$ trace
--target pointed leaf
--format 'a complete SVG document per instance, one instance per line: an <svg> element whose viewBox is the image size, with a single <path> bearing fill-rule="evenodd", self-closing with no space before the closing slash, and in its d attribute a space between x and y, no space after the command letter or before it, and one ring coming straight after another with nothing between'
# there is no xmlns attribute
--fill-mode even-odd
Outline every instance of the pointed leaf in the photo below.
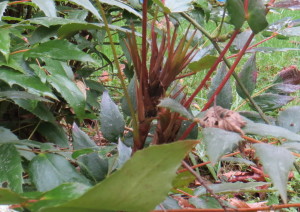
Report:
<svg viewBox="0 0 300 212"><path fill-rule="evenodd" d="M251 0L249 1L248 10L248 15L247 20L250 27L255 34L256 34L265 29L268 25L268 23L266 19L266 9L263 3L263 1L259 0Z"/></svg>
<svg viewBox="0 0 300 212"><path fill-rule="evenodd" d="M159 107L163 107L169 109L174 112L176 112L185 117L191 120L192 118L193 120L193 115L182 105L177 101L174 99L169 98L165 98L161 100L158 106Z"/></svg>
<svg viewBox="0 0 300 212"><path fill-rule="evenodd" d="M118 159L117 168L119 169L130 159L132 152L132 151L131 147L127 147L121 140L120 138L118 141L118 147L117 145L118 153Z"/></svg>
<svg viewBox="0 0 300 212"><path fill-rule="evenodd" d="M281 83L297 85L300 84L300 71L297 67L297 66L292 65L292 66L285 68L278 73L275 78L274 83Z"/></svg>
<svg viewBox="0 0 300 212"><path fill-rule="evenodd" d="M256 190L258 190L254 188L259 187L264 185L271 184L267 182L254 182L242 183L244 182L228 183L224 182L220 184L213 184L208 186L214 193L233 192L242 192L243 190L247 190L251 189ZM194 194L195 196L199 196L207 194L207 190L202 186L196 189Z"/></svg>
<svg viewBox="0 0 300 212"><path fill-rule="evenodd" d="M45 102L52 103L51 101L45 98L32 94L29 93L25 91L2 91L4 92L0 92L0 97L3 97L8 98L13 100L17 99L32 100L37 101L41 101Z"/></svg>
<svg viewBox="0 0 300 212"><path fill-rule="evenodd" d="M0 205L4 205L19 204L26 201L27 199L16 193L8 189L4 188L0 188Z"/></svg>
<svg viewBox="0 0 300 212"><path fill-rule="evenodd" d="M208 208L206 209L211 208L221 208L220 204L219 203L215 198L208 196L204 197L196 198L198 197L193 197L189 199L189 203L190 203L196 207L197 208L201 208L203 209Z"/></svg>
<svg viewBox="0 0 300 212"><path fill-rule="evenodd" d="M8 1L4 1L0 3L0 21L1 21L3 14L5 11L8 4Z"/></svg>
<svg viewBox="0 0 300 212"><path fill-rule="evenodd" d="M62 25L70 23L78 23L78 24L82 23L86 23L86 22L78 20L62 18L63 17L40 17L36 18L28 19L29 22L33 24L41 25L47 27L49 27L57 25Z"/></svg>
<svg viewBox="0 0 300 212"><path fill-rule="evenodd" d="M38 191L46 191L54 188L65 182L77 182L89 185L88 180L77 172L73 166L63 157L55 154L46 154L42 153L35 157L30 163L29 170L30 176Z"/></svg>
<svg viewBox="0 0 300 212"><path fill-rule="evenodd" d="M295 92L299 90L300 90L300 85L287 84L283 83L277 83L275 84L266 90L267 93L282 94L290 94Z"/></svg>
<svg viewBox="0 0 300 212"><path fill-rule="evenodd" d="M274 94L270 93L265 93L263 94L262 94L253 98L253 99L263 111L272 111L276 109L280 108L288 103L293 100L294 100L294 97L283 95Z"/></svg>
<svg viewBox="0 0 300 212"><path fill-rule="evenodd" d="M258 71L256 67L256 56L254 53L248 60L244 66L243 66L242 70L239 74L238 77L239 75L240 80L245 87L249 93L251 95L255 89L257 80L257 77ZM242 91L241 87L237 85L236 88L238 95L245 99L247 98L246 94Z"/></svg>
<svg viewBox="0 0 300 212"><path fill-rule="evenodd" d="M199 59L201 60L191 62L188 66L192 71L197 72L203 70L208 69L214 64L217 59L217 57L215 56L209 55L207 55L201 58Z"/></svg>
<svg viewBox="0 0 300 212"><path fill-rule="evenodd" d="M0 29L0 51L4 56L6 60L7 61L8 61L10 52L10 46L11 42L10 35L10 30L6 29Z"/></svg>
<svg viewBox="0 0 300 212"><path fill-rule="evenodd" d="M21 163L21 158L16 148L13 144L2 144L0 147L0 184L2 185L6 183L7 183L7 187L14 191L18 193L22 193L22 186L23 180L22 175L23 169Z"/></svg>
<svg viewBox="0 0 300 212"><path fill-rule="evenodd" d="M104 137L108 140L112 142L117 142L118 139L121 134L123 134L125 124L123 116L120 112L117 105L113 102L109 95L107 91L106 90L103 94L101 104L100 120L101 124L101 130L102 132Z"/></svg>
<svg viewBox="0 0 300 212"><path fill-rule="evenodd" d="M233 98L232 92L232 88L230 84L230 81L228 81L223 88L216 98L216 105L218 105L224 108L230 109L232 104ZM225 63L223 63L221 67L217 72L217 74L213 77L210 89L207 95L209 99L211 97L222 81L227 73L227 69Z"/></svg>
<svg viewBox="0 0 300 212"><path fill-rule="evenodd" d="M298 141L300 141L300 135L297 134L284 128L272 125L270 125L259 123L255 123L251 121L246 119L247 124L246 125L243 129L243 130L246 134L250 134L264 136L270 136L274 137L285 138L289 140Z"/></svg>
<svg viewBox="0 0 300 212"><path fill-rule="evenodd" d="M93 58L79 49L78 48L77 46L65 40L50 40L50 41L43 43L38 46L31 49L24 54L25 56L30 57L36 58L37 57L42 57L60 60L76 60L84 62L95 62Z"/></svg>
<svg viewBox="0 0 300 212"><path fill-rule="evenodd" d="M249 29L247 30L246 30L238 34L236 38L234 40L231 46L230 47L230 51L235 52L237 53L239 50L243 48L249 38L252 33L253 32Z"/></svg>
<svg viewBox="0 0 300 212"><path fill-rule="evenodd" d="M69 147L69 143L67 135L65 131L64 132L64 128L54 122L50 123L44 122L39 125L38 129L37 129L39 133L47 139L47 141L55 144L63 148L67 148Z"/></svg>
<svg viewBox="0 0 300 212"><path fill-rule="evenodd" d="M128 93L132 104L133 104L134 110L136 111L137 104L136 91L135 86L136 78L134 75L130 81L130 82L127 88ZM131 115L128 103L125 97L123 97L122 100L122 110L126 115L131 116Z"/></svg>
<svg viewBox="0 0 300 212"><path fill-rule="evenodd" d="M36 4L45 14L48 17L57 17L56 14L56 10L54 0L32 0L32 2Z"/></svg>
<svg viewBox="0 0 300 212"><path fill-rule="evenodd" d="M212 164L214 164L224 155L231 152L236 148L237 148L238 144L242 139L240 135L236 133L217 128L204 128L203 131L204 142L206 146L207 154Z"/></svg>
<svg viewBox="0 0 300 212"><path fill-rule="evenodd" d="M300 106L292 106L294 107L290 107L285 110L280 112L278 117L277 120L278 125L291 131L295 133L299 133L300 131Z"/></svg>
<svg viewBox="0 0 300 212"><path fill-rule="evenodd" d="M240 29L242 26L245 20L245 18L244 5L242 0L227 0L227 8L229 15L230 19L230 23L235 26L235 29Z"/></svg>
<svg viewBox="0 0 300 212"><path fill-rule="evenodd" d="M90 178L95 182L102 180L106 177L108 170L108 161L104 159L101 158L98 153L95 152L87 155L83 155L78 158L79 163L82 172L87 174L89 178ZM77 150L84 149L89 147L91 149L98 149L97 145L88 137L88 135L78 128L78 126L74 123L72 128L72 132L73 144L75 150Z"/></svg>
<svg viewBox="0 0 300 212"><path fill-rule="evenodd" d="M89 11L94 15L100 20L102 20L102 19L98 11L93 5L90 1L91 0L70 0L70 2L73 2L80 6L81 6Z"/></svg>
<svg viewBox="0 0 300 212"><path fill-rule="evenodd" d="M284 203L287 203L287 184L289 171L290 171L293 165L294 160L294 156L291 153L291 152L282 147L272 145L268 144L261 143L259 144L254 144L254 147L256 151L257 156L259 157L262 163L264 170L270 177L274 185L278 190L282 199L283 199Z"/></svg>
<svg viewBox="0 0 300 212"><path fill-rule="evenodd" d="M0 145L2 144L9 143L11 141L17 141L19 140L17 136L10 131L10 130L3 127L0 127L0 136L1 140L0 141Z"/></svg>
<svg viewBox="0 0 300 212"><path fill-rule="evenodd" d="M142 18L142 15L132 8L130 7L126 4L122 2L114 0L98 0L102 3L108 4L111 5L116 6L125 10L126 10L131 13L135 15L140 18Z"/></svg>
<svg viewBox="0 0 300 212"><path fill-rule="evenodd" d="M179 166L180 162L189 151L193 148L197 141L188 141L186 140L162 145L152 146L146 149L136 152L131 159L127 161L125 165L119 170L114 173L109 177L91 189L79 198L57 207L43 209L42 212L73 212L75 207L76 209L89 212L94 211L149 211L155 208L155 206L162 202L172 187L171 183L173 178L176 176L176 171ZM109 195L107 195L107 191L109 191Z"/></svg>
<svg viewBox="0 0 300 212"><path fill-rule="evenodd" d="M50 98L56 99L55 95L52 92L50 88L40 81L40 79L34 76L28 75L23 74L15 71L1 68L0 71L0 79L4 81L10 85L11 86L15 84L19 85L25 89L30 93L38 95L52 97Z"/></svg>

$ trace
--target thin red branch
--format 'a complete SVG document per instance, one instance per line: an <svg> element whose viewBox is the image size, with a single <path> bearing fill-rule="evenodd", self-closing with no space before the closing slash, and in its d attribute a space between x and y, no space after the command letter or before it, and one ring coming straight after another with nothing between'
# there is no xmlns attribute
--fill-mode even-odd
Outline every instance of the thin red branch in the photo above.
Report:
<svg viewBox="0 0 300 212"><path fill-rule="evenodd" d="M17 1L9 3L8 4L8 5L12 5L26 2L30 2L32 0L20 0L22 1Z"/></svg>

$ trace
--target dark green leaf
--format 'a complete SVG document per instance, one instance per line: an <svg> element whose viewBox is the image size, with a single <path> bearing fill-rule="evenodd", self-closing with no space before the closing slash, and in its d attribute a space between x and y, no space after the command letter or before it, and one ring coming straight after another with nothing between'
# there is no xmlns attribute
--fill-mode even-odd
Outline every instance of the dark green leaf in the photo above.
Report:
<svg viewBox="0 0 300 212"><path fill-rule="evenodd" d="M161 0L153 0L153 2L157 4L163 11L163 12L167 14L171 13L170 9L164 5L164 2L163 4Z"/></svg>
<svg viewBox="0 0 300 212"><path fill-rule="evenodd" d="M11 42L10 35L10 31L7 29L0 29L0 51L4 56L6 60L7 61L8 61L10 52L10 46Z"/></svg>
<svg viewBox="0 0 300 212"><path fill-rule="evenodd" d="M83 183L89 185L88 180L77 172L73 166L63 157L55 154L46 154L42 153L35 157L30 163L29 170L30 176L36 187L38 191L46 191L54 188L58 186L63 183L70 182L76 182Z"/></svg>
<svg viewBox="0 0 300 212"><path fill-rule="evenodd" d="M248 60L244 66L243 66L242 70L239 74L239 78L241 82L245 87L249 93L251 95L255 89L257 80L258 71L256 67L256 56L254 53ZM247 98L246 94L244 93L240 86L237 85L236 88L238 95L245 99Z"/></svg>
<svg viewBox="0 0 300 212"><path fill-rule="evenodd" d="M2 91L4 92L0 92L0 97L3 97L14 100L17 99L32 100L37 101L41 101L51 103L51 101L45 98L32 94L29 93L24 91Z"/></svg>
<svg viewBox="0 0 300 212"><path fill-rule="evenodd" d="M291 152L282 147L272 145L268 144L261 143L259 144L254 144L254 147L256 151L257 156L259 157L262 163L264 170L270 177L274 185L278 190L282 199L283 199L284 203L287 203L287 184L289 171L290 171L293 165L294 160L294 156L291 153Z"/></svg>
<svg viewBox="0 0 300 212"><path fill-rule="evenodd" d="M300 90L300 85L287 84L283 83L276 83L266 90L267 93L282 94L288 94L293 93L299 90Z"/></svg>
<svg viewBox="0 0 300 212"><path fill-rule="evenodd" d="M74 73L73 72L71 67L65 62L60 61L58 60L54 60L47 58L43 58L46 64L47 65L42 68L45 68L50 74L55 75L63 75L63 76L68 78L71 80L75 81Z"/></svg>
<svg viewBox="0 0 300 212"><path fill-rule="evenodd" d="M122 2L114 0L99 0L100 2L111 5L116 6L125 10L126 10L131 13L135 15L140 18L142 18L142 15L132 8L130 7L126 4Z"/></svg>
<svg viewBox="0 0 300 212"><path fill-rule="evenodd" d="M100 14L99 15L98 11L89 0L70 0L70 2L73 2L80 6L81 6L89 11L94 15L100 20L102 20Z"/></svg>
<svg viewBox="0 0 300 212"><path fill-rule="evenodd" d="M18 137L9 130L3 127L0 127L0 135L1 141L0 139L0 144L10 143L12 141L17 141L19 140Z"/></svg>
<svg viewBox="0 0 300 212"><path fill-rule="evenodd" d="M15 71L2 68L0 70L0 79L4 81L10 85L11 86L15 84L19 85L25 89L30 93L38 95L52 97L50 98L56 99L50 88L40 81L40 79L34 76L26 75Z"/></svg>
<svg viewBox="0 0 300 212"><path fill-rule="evenodd" d="M206 146L207 154L212 164L214 164L224 155L231 152L236 148L237 148L238 144L242 139L240 135L237 133L232 132L217 128L204 128L203 131L204 142Z"/></svg>
<svg viewBox="0 0 300 212"><path fill-rule="evenodd" d="M240 111L239 114L245 117L246 117L246 118L258 123L265 123L265 122L261 117L258 112L254 111ZM275 118L270 116L266 116L266 117L269 121L271 123L275 125L276 118L275 120Z"/></svg>
<svg viewBox="0 0 300 212"><path fill-rule="evenodd" d="M8 4L8 1L4 1L0 3L0 21L1 21L3 14L5 11Z"/></svg>
<svg viewBox="0 0 300 212"><path fill-rule="evenodd" d="M193 120L193 116L184 106L174 99L168 97L163 99L161 99L159 104L158 107L163 107L169 109L174 112L176 112L185 117L191 120L192 118Z"/></svg>
<svg viewBox="0 0 300 212"><path fill-rule="evenodd" d="M155 208L155 210L159 210L174 209L181 209L181 208L176 200L170 197L168 197L164 200L166 201L164 201Z"/></svg>
<svg viewBox="0 0 300 212"><path fill-rule="evenodd" d="M230 18L230 23L234 25L235 27L235 29L240 29L242 26L245 20L245 18L244 5L242 0L227 0L227 8Z"/></svg>
<svg viewBox="0 0 300 212"><path fill-rule="evenodd" d="M118 138L123 134L125 124L123 116L120 112L117 105L113 102L109 95L107 91L106 90L103 94L101 104L100 120L101 124L101 130L103 134L104 137L108 140L112 142L117 142Z"/></svg>
<svg viewBox="0 0 300 212"><path fill-rule="evenodd" d="M79 163L82 172L87 174L89 178L93 179L94 183L104 179L106 177L108 170L108 161L104 159L101 158L98 153L92 153L87 155L83 155L78 158ZM78 127L74 122L72 129L73 145L75 150L77 150L84 149L89 147L91 149L97 149L97 146L94 141L91 140L88 136L88 135L78 128Z"/></svg>
<svg viewBox="0 0 300 212"><path fill-rule="evenodd" d="M62 25L70 23L78 23L78 24L82 23L86 23L86 22L78 20L68 19L60 17L40 17L36 18L26 20L29 21L31 23L44 26L47 27L58 25Z"/></svg>
<svg viewBox="0 0 300 212"><path fill-rule="evenodd" d="M49 142L51 142L63 148L67 148L69 147L69 143L67 135L63 128L59 125L53 122L54 123L50 123L44 122L40 124L38 128L38 132L45 137L48 141Z"/></svg>
<svg viewBox="0 0 300 212"><path fill-rule="evenodd" d="M266 93L255 97L253 99L263 111L272 111L276 109L280 108L288 103L293 100L294 100L294 97L283 95L274 94L270 93Z"/></svg>
<svg viewBox="0 0 300 212"><path fill-rule="evenodd" d="M226 158L222 158L219 160L226 162L236 163L240 164L244 164L254 166L256 166L256 164L249 160L243 158L233 157L224 157Z"/></svg>
<svg viewBox="0 0 300 212"><path fill-rule="evenodd" d="M55 4L53 0L32 0L32 2L36 4L45 14L48 17L56 17L56 11Z"/></svg>
<svg viewBox="0 0 300 212"><path fill-rule="evenodd" d="M219 203L215 198L211 197L207 197L209 196L205 197L200 197L202 198L193 197L189 199L189 203L190 203L196 207L197 208L221 208L220 204Z"/></svg>
<svg viewBox="0 0 300 212"><path fill-rule="evenodd" d="M122 139L119 139L117 148L118 150L118 157L117 168L119 169L130 159L132 152L132 151L131 147L127 147L121 140Z"/></svg>
<svg viewBox="0 0 300 212"><path fill-rule="evenodd" d="M211 67L215 62L217 58L216 56L208 55L205 56L200 59L201 60L191 62L188 66L192 71L196 72L207 69L211 68Z"/></svg>
<svg viewBox="0 0 300 212"><path fill-rule="evenodd" d="M232 88L230 84L230 81L228 81L223 88L216 98L216 105L218 105L224 108L230 109L232 104L233 98L232 92ZM211 97L218 87L224 78L227 73L227 69L225 64L223 63L221 67L217 72L217 74L213 77L210 89L207 95L209 99Z"/></svg>
<svg viewBox="0 0 300 212"><path fill-rule="evenodd" d="M72 154L72 158L75 159L76 159L80 156L88 154L95 152L96 151L90 148L84 148L86 149L81 149L73 152Z"/></svg>
<svg viewBox="0 0 300 212"><path fill-rule="evenodd" d="M189 183L193 183L195 179L195 176L188 171L183 172L179 173L178 173L176 177L173 181L172 184L173 188L180 188L187 187L191 184Z"/></svg>
<svg viewBox="0 0 300 212"><path fill-rule="evenodd" d="M6 205L15 204L19 204L26 201L27 199L16 193L8 189L4 188L0 188L0 205Z"/></svg>
<svg viewBox="0 0 300 212"><path fill-rule="evenodd" d="M77 46L65 40L50 40L50 41L43 43L38 46L31 49L25 53L25 56L30 57L36 58L37 57L41 57L54 59L61 60L76 60L84 62L95 62L93 58L92 58L87 54L78 49Z"/></svg>
<svg viewBox="0 0 300 212"><path fill-rule="evenodd" d="M18 193L22 193L22 186L23 180L22 175L23 169L21 163L21 158L16 148L13 144L2 144L0 147L0 184L2 185L6 183L7 183L7 187L14 191Z"/></svg>
<svg viewBox="0 0 300 212"><path fill-rule="evenodd" d="M177 138L178 140L189 127L192 123L193 125L193 121L187 120L183 120L181 124L180 128L177 134ZM187 139L197 139L198 137L198 125L195 125L191 132L189 134L186 138Z"/></svg>
<svg viewBox="0 0 300 212"><path fill-rule="evenodd" d="M137 105L136 100L137 100L136 97L136 91L135 86L136 78L134 75L130 81L129 85L128 85L127 89L131 102L133 105L135 112L136 110ZM128 103L125 97L124 98L123 96L121 104L122 103L121 107L122 105L122 110L125 114L129 116L131 115Z"/></svg>
<svg viewBox="0 0 300 212"><path fill-rule="evenodd" d="M300 132L300 106L292 106L294 107L290 107L283 111L279 113L277 120L278 125L291 131L295 133L296 133Z"/></svg>
<svg viewBox="0 0 300 212"><path fill-rule="evenodd" d="M176 171L179 166L180 162L183 158L193 147L198 141L188 141L184 141L161 145L153 146L146 149L136 152L130 160L119 170L114 173L109 177L91 189L79 198L57 207L43 209L42 212L73 212L75 207L80 211L90 212L95 211L149 211L155 208L155 206L163 201L171 187L171 181L176 175ZM109 191L109 195L107 195L107 191ZM151 186L148 185L150 181Z"/></svg>
<svg viewBox="0 0 300 212"><path fill-rule="evenodd" d="M230 51L236 53L241 49L243 48L249 38L252 33L253 32L249 29L247 30L246 30L237 35L237 36L234 40L231 46L230 47Z"/></svg>
<svg viewBox="0 0 300 212"><path fill-rule="evenodd" d="M268 136L285 138L289 140L298 141L300 141L300 135L297 134L284 128L272 125L270 125L259 123L255 123L249 120L246 120L247 123L243 130L246 134L251 134L263 136Z"/></svg>
<svg viewBox="0 0 300 212"><path fill-rule="evenodd" d="M271 183L265 182L251 182L245 183L241 182L231 183L224 183L224 182L220 184L215 184L209 185L209 187L214 193L233 192L242 192L243 190L247 190L251 189L257 191L256 187L258 187ZM195 191L194 195L199 196L207 194L207 193L206 189L202 186L198 188Z"/></svg>
<svg viewBox="0 0 300 212"><path fill-rule="evenodd" d="M29 43L32 45L33 45L37 43L42 43L48 41L49 41L50 38L53 37L57 36L57 31L59 27L60 26L51 26L49 27L41 26L37 28L36 29L32 34L31 37L28 38Z"/></svg>
<svg viewBox="0 0 300 212"><path fill-rule="evenodd" d="M268 23L266 19L266 9L262 1L260 0L251 0L249 1L248 10L248 15L247 20L250 27L255 34L256 34L265 29L268 25Z"/></svg>

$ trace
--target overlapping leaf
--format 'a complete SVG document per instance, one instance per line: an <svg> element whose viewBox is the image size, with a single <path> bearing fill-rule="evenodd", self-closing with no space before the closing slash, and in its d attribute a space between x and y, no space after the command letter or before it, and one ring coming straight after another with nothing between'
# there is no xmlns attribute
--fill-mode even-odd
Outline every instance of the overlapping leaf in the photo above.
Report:
<svg viewBox="0 0 300 212"><path fill-rule="evenodd" d="M45 14L48 17L57 17L56 12L56 10L54 0L32 0L32 2L36 4Z"/></svg>

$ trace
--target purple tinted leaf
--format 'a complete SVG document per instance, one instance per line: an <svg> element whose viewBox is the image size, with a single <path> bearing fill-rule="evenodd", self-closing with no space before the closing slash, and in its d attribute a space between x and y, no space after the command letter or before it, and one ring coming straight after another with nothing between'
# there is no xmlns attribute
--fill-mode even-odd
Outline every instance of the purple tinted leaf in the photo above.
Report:
<svg viewBox="0 0 300 212"><path fill-rule="evenodd" d="M277 8L281 8L293 10L300 10L300 1L298 0L289 0L285 1L281 1L274 4L273 7Z"/></svg>
<svg viewBox="0 0 300 212"><path fill-rule="evenodd" d="M265 91L268 93L283 94L288 94L293 93L299 90L300 90L300 85L287 84L283 83L279 83L274 85Z"/></svg>
<svg viewBox="0 0 300 212"><path fill-rule="evenodd" d="M264 5L262 1L260 0L251 0L249 1L248 10L248 18L247 20L250 27L255 34L257 34L268 26L268 23L266 19L266 10Z"/></svg>
<svg viewBox="0 0 300 212"><path fill-rule="evenodd" d="M298 68L296 66L292 65L292 66L285 68L278 73L275 78L274 83L281 83L297 85L300 84L300 72Z"/></svg>
<svg viewBox="0 0 300 212"><path fill-rule="evenodd" d="M239 76L240 80L248 91L250 95L252 94L256 86L257 78L258 71L256 67L256 56L254 53L248 60L244 66L242 70L239 74ZM247 98L246 94L244 93L240 87L240 86L237 85L236 88L238 94L243 98Z"/></svg>
<svg viewBox="0 0 300 212"><path fill-rule="evenodd" d="M294 97L282 95L275 94L269 93L264 93L266 94L262 94L253 98L256 103L260 106L263 111L271 111L279 108L285 105L294 99Z"/></svg>

